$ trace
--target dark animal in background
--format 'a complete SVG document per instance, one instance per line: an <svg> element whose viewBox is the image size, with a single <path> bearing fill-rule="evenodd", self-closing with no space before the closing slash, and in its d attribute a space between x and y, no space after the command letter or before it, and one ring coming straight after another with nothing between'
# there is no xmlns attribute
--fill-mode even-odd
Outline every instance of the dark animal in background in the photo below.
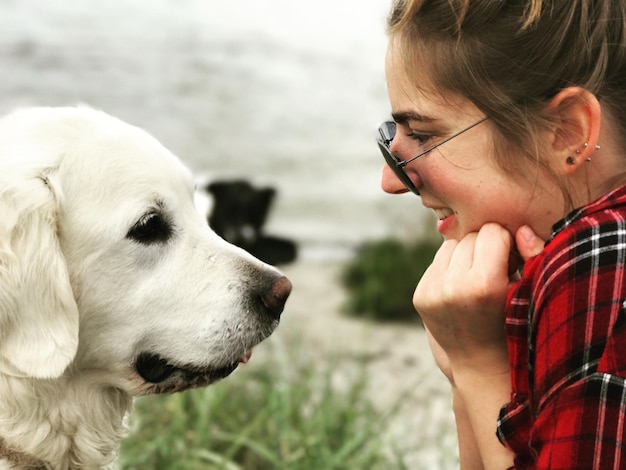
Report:
<svg viewBox="0 0 626 470"><path fill-rule="evenodd" d="M206 187L207 192L213 196L214 200L213 208L208 218L209 225L216 233L229 242L244 249L265 262L271 264L286 264L294 261L297 256L297 247L295 242L284 238L264 235L263 230L272 204L276 195L276 190L270 187L256 188L249 181L238 179L236 180L219 180L209 183Z"/></svg>

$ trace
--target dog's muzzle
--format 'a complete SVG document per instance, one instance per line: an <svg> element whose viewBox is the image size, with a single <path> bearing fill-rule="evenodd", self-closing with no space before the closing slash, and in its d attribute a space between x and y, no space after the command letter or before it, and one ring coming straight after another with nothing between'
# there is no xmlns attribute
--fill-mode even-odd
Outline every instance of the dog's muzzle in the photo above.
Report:
<svg viewBox="0 0 626 470"><path fill-rule="evenodd" d="M288 278L281 276L270 282L267 286L252 293L252 303L256 306L255 310L260 324L272 324L271 328L263 328L259 331L250 332L249 344L237 344L237 347L244 347L244 351L233 351L232 357L237 357L230 363L206 366L200 366L192 364L180 364L176 361L154 352L143 352L138 355L134 365L136 372L145 382L140 394L153 393L171 393L209 385L230 375L238 366L240 362L247 362L251 349L271 334L277 324L284 309L285 304L291 292L292 285Z"/></svg>

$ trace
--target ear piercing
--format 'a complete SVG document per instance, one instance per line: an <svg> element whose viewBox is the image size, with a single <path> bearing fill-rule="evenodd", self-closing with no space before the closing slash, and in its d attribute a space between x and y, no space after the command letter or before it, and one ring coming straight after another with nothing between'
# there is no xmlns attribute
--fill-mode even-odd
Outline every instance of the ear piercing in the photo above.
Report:
<svg viewBox="0 0 626 470"><path fill-rule="evenodd" d="M566 163L569 165L574 165L576 162L576 158L572 156L568 156L566 159ZM574 153L578 155L582 153L581 149L577 149ZM600 150L600 145L598 144L596 145L595 146L595 151ZM588 142L583 143L583 148L587 148L588 146ZM589 162L591 161L591 157L589 157L584 161Z"/></svg>

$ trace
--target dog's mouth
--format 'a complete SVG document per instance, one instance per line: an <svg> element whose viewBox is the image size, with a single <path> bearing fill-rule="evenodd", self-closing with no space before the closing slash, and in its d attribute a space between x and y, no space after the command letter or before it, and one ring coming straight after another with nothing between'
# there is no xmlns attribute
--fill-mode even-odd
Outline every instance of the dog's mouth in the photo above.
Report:
<svg viewBox="0 0 626 470"><path fill-rule="evenodd" d="M140 353L135 363L135 370L148 385L148 390L144 390L145 393L172 393L194 388L207 386L228 376L238 367L239 363L245 362L249 360L251 352L248 352L238 360L224 366L203 368L189 365L174 365L160 355L151 353Z"/></svg>

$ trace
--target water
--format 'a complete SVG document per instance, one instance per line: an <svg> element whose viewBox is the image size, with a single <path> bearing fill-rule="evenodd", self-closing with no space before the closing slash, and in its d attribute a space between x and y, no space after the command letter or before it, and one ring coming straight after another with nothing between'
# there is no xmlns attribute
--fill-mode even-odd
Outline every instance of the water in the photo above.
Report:
<svg viewBox="0 0 626 470"><path fill-rule="evenodd" d="M385 46L384 21L389 2L385 0L318 0L304 3L291 0L241 0L230 2L211 0L113 0L98 3L80 0L0 0L0 112L6 112L18 106L88 103L150 131L201 177L222 178L243 177L259 185L275 185L279 193L266 231L295 239L301 245L304 258L336 258L348 256L363 242L388 235L413 236L432 224L416 196L395 197L383 194L379 187L382 159L375 144L376 126L389 115L383 68Z"/></svg>

